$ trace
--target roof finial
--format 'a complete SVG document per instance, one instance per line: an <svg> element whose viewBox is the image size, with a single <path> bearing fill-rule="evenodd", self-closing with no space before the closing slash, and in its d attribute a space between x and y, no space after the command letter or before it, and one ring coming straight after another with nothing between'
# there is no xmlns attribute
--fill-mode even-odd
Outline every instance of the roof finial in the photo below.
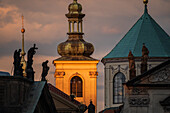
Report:
<svg viewBox="0 0 170 113"><path fill-rule="evenodd" d="M148 2L148 0L143 0L143 2L146 6Z"/></svg>
<svg viewBox="0 0 170 113"><path fill-rule="evenodd" d="M144 12L147 13L148 13L147 4L148 4L148 0L143 0L144 5L145 3L145 8Z"/></svg>

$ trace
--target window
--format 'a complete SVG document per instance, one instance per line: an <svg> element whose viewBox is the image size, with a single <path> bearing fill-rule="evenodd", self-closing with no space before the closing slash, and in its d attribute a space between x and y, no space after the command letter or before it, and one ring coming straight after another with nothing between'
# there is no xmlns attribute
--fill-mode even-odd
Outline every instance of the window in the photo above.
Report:
<svg viewBox="0 0 170 113"><path fill-rule="evenodd" d="M77 97L82 97L82 79L80 77L76 76L74 76L71 80L71 89L70 87L71 91L71 94L73 94Z"/></svg>
<svg viewBox="0 0 170 113"><path fill-rule="evenodd" d="M117 73L114 78L113 81L113 104L119 104L123 102L124 92L122 83L126 82L125 81L125 77L123 73Z"/></svg>

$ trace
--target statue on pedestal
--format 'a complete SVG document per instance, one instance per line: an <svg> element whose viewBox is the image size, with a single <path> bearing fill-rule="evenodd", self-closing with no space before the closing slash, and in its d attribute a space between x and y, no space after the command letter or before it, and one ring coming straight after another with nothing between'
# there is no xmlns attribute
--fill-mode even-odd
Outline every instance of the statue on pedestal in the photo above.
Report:
<svg viewBox="0 0 170 113"><path fill-rule="evenodd" d="M33 55L37 52L34 50L39 49L35 46L37 45L35 43L34 46L29 49L27 55L27 67L26 68L27 78L34 81L34 73L35 73L32 66L33 64Z"/></svg>
<svg viewBox="0 0 170 113"><path fill-rule="evenodd" d="M47 59L46 61L42 63L43 70L41 75L42 77L41 81L47 81L45 77L47 76L49 70L49 66L47 66L47 65L49 61Z"/></svg>
<svg viewBox="0 0 170 113"><path fill-rule="evenodd" d="M21 61L21 56L20 55L21 49L17 50L19 51L15 50L14 54L13 58L14 56L14 63L13 61L14 67L14 76L23 76L23 75L22 71L23 73Z"/></svg>

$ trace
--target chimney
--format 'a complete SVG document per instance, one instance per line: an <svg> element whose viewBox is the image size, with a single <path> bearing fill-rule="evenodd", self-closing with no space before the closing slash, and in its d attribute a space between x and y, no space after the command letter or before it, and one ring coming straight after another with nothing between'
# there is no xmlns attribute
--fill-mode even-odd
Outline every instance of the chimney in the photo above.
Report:
<svg viewBox="0 0 170 113"><path fill-rule="evenodd" d="M141 74L142 74L147 71L147 63L149 56L148 57L149 52L144 43L143 45L142 51L141 64Z"/></svg>
<svg viewBox="0 0 170 113"><path fill-rule="evenodd" d="M135 60L133 59L135 59L131 51L130 51L128 56L129 64L129 70L130 80L136 77L136 73L135 64Z"/></svg>

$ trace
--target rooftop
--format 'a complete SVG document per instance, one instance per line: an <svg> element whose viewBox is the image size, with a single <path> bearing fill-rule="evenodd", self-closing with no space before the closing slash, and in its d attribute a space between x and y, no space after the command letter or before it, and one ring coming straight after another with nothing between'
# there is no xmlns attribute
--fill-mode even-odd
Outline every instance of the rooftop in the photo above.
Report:
<svg viewBox="0 0 170 113"><path fill-rule="evenodd" d="M119 58L128 57L128 55L129 51L133 51L132 52L135 57L139 57L143 54L141 53L142 49L142 46L144 42L146 46L150 52L149 55L149 57L170 57L170 38L169 36L156 22L148 13L147 5L145 5L145 8L144 13L139 19L127 33L121 40L111 51L111 52L107 54L104 58L104 59L111 58Z"/></svg>

